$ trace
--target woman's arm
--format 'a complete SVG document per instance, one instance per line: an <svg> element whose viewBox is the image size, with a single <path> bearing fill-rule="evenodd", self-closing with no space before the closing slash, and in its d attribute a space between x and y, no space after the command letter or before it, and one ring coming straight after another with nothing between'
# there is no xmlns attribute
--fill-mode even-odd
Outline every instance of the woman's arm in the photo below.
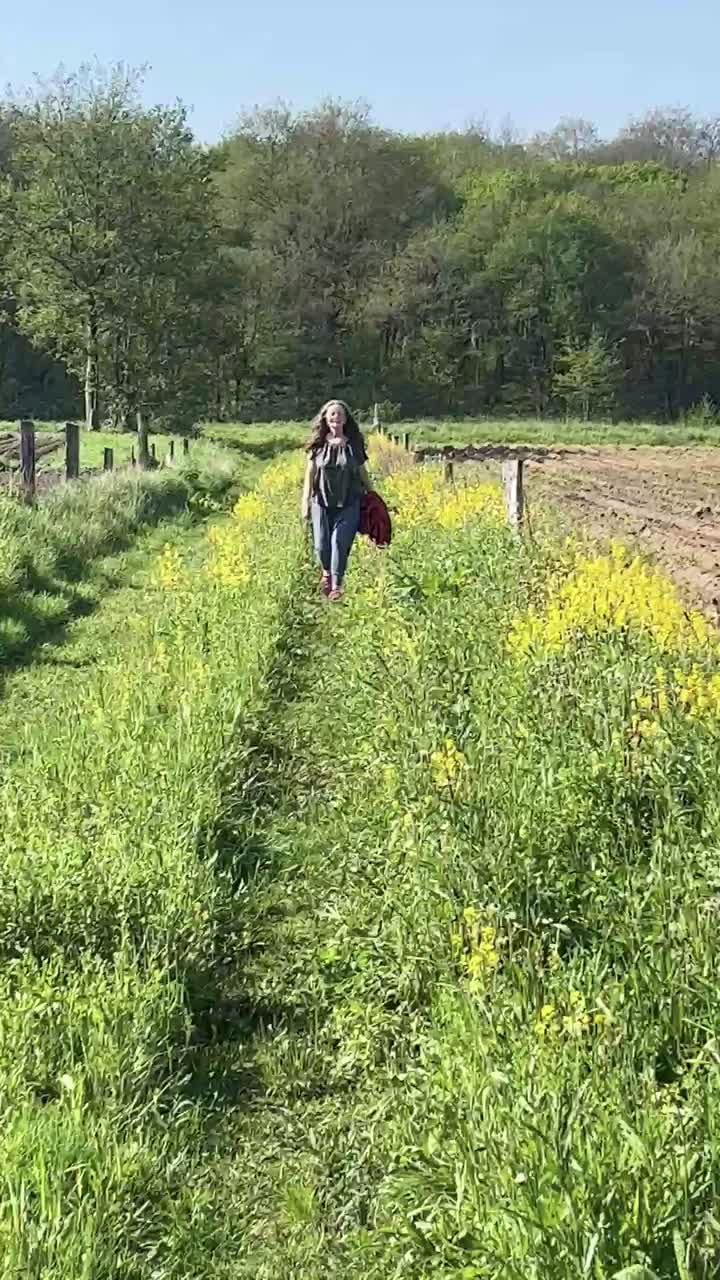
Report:
<svg viewBox="0 0 720 1280"><path fill-rule="evenodd" d="M306 467L301 502L301 517L304 522L310 520L310 508L313 478L314 480L315 467L313 459L309 456Z"/></svg>
<svg viewBox="0 0 720 1280"><path fill-rule="evenodd" d="M364 492L368 493L372 491L372 484L367 467L367 464L363 464L358 470L359 476L362 484L364 488Z"/></svg>

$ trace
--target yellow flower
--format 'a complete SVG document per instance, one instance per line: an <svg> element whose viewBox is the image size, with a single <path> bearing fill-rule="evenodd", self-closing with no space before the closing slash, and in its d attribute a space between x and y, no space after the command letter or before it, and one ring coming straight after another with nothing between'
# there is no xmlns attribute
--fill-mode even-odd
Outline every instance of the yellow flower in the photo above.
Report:
<svg viewBox="0 0 720 1280"><path fill-rule="evenodd" d="M250 559L245 539L237 525L228 524L212 528L208 534L213 550L213 555L208 566L208 572L218 585L225 588L238 589L248 585L252 576Z"/></svg>
<svg viewBox="0 0 720 1280"><path fill-rule="evenodd" d="M480 917L476 908L469 906L463 910L463 928L454 934L456 950L460 952L460 965L472 991L479 991L488 977L496 970L500 962L500 941L496 927L487 925L480 928Z"/></svg>
<svg viewBox="0 0 720 1280"><path fill-rule="evenodd" d="M179 587L183 581L183 561L179 548L166 544L158 561L156 574L159 585L166 590L173 590Z"/></svg>
<svg viewBox="0 0 720 1280"><path fill-rule="evenodd" d="M233 509L233 517L236 521L249 524L260 520L269 510L268 506L256 492L250 492L239 497Z"/></svg>
<svg viewBox="0 0 720 1280"><path fill-rule="evenodd" d="M545 605L539 609L533 608L515 616L508 637L508 649L519 659L533 653L568 651L579 636L608 636L624 631L648 636L661 652L711 652L718 639L707 621L698 611L687 614L669 579L637 557L631 559L620 543L614 543L609 555L580 559L564 579L553 578L547 583Z"/></svg>
<svg viewBox="0 0 720 1280"><path fill-rule="evenodd" d="M441 750L432 753L430 762L435 786L441 790L450 788L459 781L460 776L466 767L465 755L458 750L453 740L448 738Z"/></svg>
<svg viewBox="0 0 720 1280"><path fill-rule="evenodd" d="M500 486L494 482L474 481L451 488L444 481L442 467L425 465L409 469L397 470L388 476L385 483L385 491L390 504L396 510L398 523L401 528L434 525L449 529L455 529L476 521L487 521L498 524L505 524L504 500Z"/></svg>

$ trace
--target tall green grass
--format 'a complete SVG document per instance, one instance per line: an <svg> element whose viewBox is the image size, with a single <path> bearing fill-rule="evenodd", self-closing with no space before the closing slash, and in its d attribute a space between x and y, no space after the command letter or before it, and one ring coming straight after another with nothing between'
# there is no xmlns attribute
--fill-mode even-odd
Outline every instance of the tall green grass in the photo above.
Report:
<svg viewBox="0 0 720 1280"><path fill-rule="evenodd" d="M64 625L74 614L91 605L87 590L94 562L129 545L141 530L182 512L202 514L223 501L239 480L238 459L204 444L186 466L144 473L131 471L114 473L56 487L30 509L11 497L0 496L0 662L19 659L31 652L35 644Z"/></svg>
<svg viewBox="0 0 720 1280"><path fill-rule="evenodd" d="M32 700L33 672L21 673L23 699L9 695L0 758L0 957L0 1093L5 1119L0 1147L0 1273L4 1277L154 1277L186 1274L173 1225L175 1196L191 1174L197 1151L198 1107L189 1097L184 1061L195 1018L216 1001L218 975L236 956L245 888L241 849L236 862L226 857L221 841L231 803L251 785L254 767L250 725L259 706L303 552L301 539L288 536L297 519L295 502L253 538L253 560L264 590L220 587L209 572L210 548L193 529L175 531L177 542L154 563L128 616L126 600L117 628L89 619L103 643L93 664L59 683L56 700ZM238 808L232 830L242 836Z"/></svg>
<svg viewBox="0 0 720 1280"><path fill-rule="evenodd" d="M660 446L678 448L696 446L714 447L720 444L720 426L690 424L664 425L648 423L609 423L557 420L517 419L506 420L481 419L470 421L450 421L422 420L401 424L390 424L387 429L395 432L407 430L415 447L480 445L488 443L540 445L546 447L557 445L608 446Z"/></svg>
<svg viewBox="0 0 720 1280"><path fill-rule="evenodd" d="M11 700L2 760L0 851L0 1080L8 1119L0 1143L0 1276L227 1280L387 1279L538 1280L687 1280L716 1276L720 1246L719 1019L717 1004L718 725L710 704L696 716L677 700L656 735L639 731L635 707L659 681L717 671L716 648L667 654L621 618L604 636L579 630L568 650L523 657L507 645L516 612L543 606L550 576L564 578L578 551L547 539L525 544L493 519L494 502L462 508L449 492L427 513L404 487L432 473L409 468L392 477L399 520L390 552L355 546L345 607L322 603L308 572L297 517L298 475L269 479L259 520L254 498L213 527L217 579L194 529L164 555L97 664L62 684L54 707Z"/></svg>

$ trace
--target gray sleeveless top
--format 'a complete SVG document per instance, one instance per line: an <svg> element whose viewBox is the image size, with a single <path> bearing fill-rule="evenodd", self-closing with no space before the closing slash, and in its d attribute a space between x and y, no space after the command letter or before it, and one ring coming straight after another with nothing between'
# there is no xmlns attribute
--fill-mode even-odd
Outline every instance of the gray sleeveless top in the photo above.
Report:
<svg viewBox="0 0 720 1280"><path fill-rule="evenodd" d="M312 457L315 467L313 497L323 508L340 508L359 500L363 490L359 472L367 457L362 439L356 442L355 447L348 441L334 445L327 440L312 452Z"/></svg>

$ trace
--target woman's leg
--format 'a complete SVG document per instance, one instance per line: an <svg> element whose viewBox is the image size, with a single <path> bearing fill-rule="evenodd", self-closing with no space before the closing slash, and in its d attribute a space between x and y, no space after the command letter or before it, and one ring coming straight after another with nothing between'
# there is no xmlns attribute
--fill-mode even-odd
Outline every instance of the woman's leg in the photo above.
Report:
<svg viewBox="0 0 720 1280"><path fill-rule="evenodd" d="M319 563L325 573L331 573L331 545L330 526L328 516L328 511L314 500L311 505L311 517L315 552Z"/></svg>
<svg viewBox="0 0 720 1280"><path fill-rule="evenodd" d="M339 510L336 515L331 537L331 569L332 585L334 589L341 589L344 578L348 559L353 542L358 531L360 516L360 502L356 501Z"/></svg>

